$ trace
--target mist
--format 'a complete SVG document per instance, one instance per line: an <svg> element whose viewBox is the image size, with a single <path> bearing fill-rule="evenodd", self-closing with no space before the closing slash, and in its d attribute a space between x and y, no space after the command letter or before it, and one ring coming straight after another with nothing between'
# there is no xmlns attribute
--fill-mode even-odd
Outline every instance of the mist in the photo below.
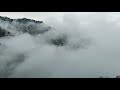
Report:
<svg viewBox="0 0 120 90"><path fill-rule="evenodd" d="M32 35L28 33L24 33L18 32L16 28L8 23L6 23L0 22L0 24L4 28L9 30L13 32L13 33L17 35L13 37L8 37L0 38L0 43L4 44L0 46L0 77L3 78L97 78L101 76L114 78L115 77L120 74L120 69L119 71L120 65L119 66L120 60L120 49L120 35L120 25L119 27L120 21L119 23L120 17L120 13L116 13L108 12L109 13L101 12L59 12L54 13L50 12L51 13L47 12L34 13L30 15L29 13L24 14L21 12L20 16L16 17L12 17L16 13L10 14L6 14L2 13L1 15L7 16L9 17L10 16L13 18L21 18L22 16L37 19L35 20L40 20L39 16L45 23L42 28L48 28L48 25L49 26L53 27L46 33L42 34ZM50 41L55 39L58 38L64 39L65 44L58 46L57 46ZM13 24L14 26L18 23L14 22Z"/></svg>

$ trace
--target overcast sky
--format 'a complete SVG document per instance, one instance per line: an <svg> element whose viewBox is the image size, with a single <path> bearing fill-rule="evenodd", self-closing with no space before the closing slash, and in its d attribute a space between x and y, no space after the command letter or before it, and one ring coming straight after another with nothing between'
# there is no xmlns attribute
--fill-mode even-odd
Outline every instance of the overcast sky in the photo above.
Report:
<svg viewBox="0 0 120 90"><path fill-rule="evenodd" d="M54 16L55 17L60 17L64 14L60 12L0 12L0 15L3 16L7 16L13 18L24 18L22 17L30 18L38 20L44 20L45 18Z"/></svg>
<svg viewBox="0 0 120 90"><path fill-rule="evenodd" d="M57 53L50 53L55 50L54 49L44 46L46 48L42 48L43 51L39 50L35 50L38 54L38 52L42 54L43 52L45 53L49 53L46 55L51 55L48 57L43 55L44 59L49 61L49 57L53 60L60 58L60 61L64 59L65 62L55 67L57 71L53 71L57 78L57 75L61 77L62 75L60 74L64 74L63 77L65 76L69 76L69 73L74 74L75 74L74 77L78 75L78 76L83 77L97 77L100 75L115 77L115 75L116 75L120 74L120 64L119 66L120 60L120 13L118 12L0 12L0 16L7 16L11 18L29 18L42 21L53 27L57 30L59 29L64 31L61 32L66 32L70 34L72 38L72 43L78 42L77 39L81 38L77 31L78 31L82 32L82 30L87 37L87 33L93 41L91 47L89 47L83 51L81 49L78 51L71 52L70 51L70 56L69 53L65 50L57 50ZM35 71L37 67L36 64L37 64L39 68L41 62L37 59L35 54L35 57L31 57L34 59L35 58L36 60L34 62L29 62L24 65L25 67L22 66L24 71L26 65L28 69L31 68L35 67ZM23 36L19 37L22 38L23 42L23 46L26 45L25 49L28 45L32 45L28 43L24 45L24 42L29 41L29 36ZM15 41L16 42L12 45L18 48L20 47L16 45L14 45L18 43ZM37 57L41 58L40 54ZM30 54L34 55L34 52ZM65 56L62 54L66 54ZM30 41L31 43L31 38ZM48 69L50 72L49 68ZM25 70L28 71L27 69Z"/></svg>
<svg viewBox="0 0 120 90"><path fill-rule="evenodd" d="M50 18L54 20L57 19L58 20L62 20L64 15L70 15L68 16L73 15L76 17L77 15L77 19L81 18L80 19L84 18L84 20L90 18L92 14L93 15L109 15L111 20L114 19L118 18L120 14L119 12L0 12L0 16L7 16L11 18L25 18L23 17L28 18L29 18L37 20L40 20L41 22L41 20L45 22L48 22L48 18L49 20Z"/></svg>

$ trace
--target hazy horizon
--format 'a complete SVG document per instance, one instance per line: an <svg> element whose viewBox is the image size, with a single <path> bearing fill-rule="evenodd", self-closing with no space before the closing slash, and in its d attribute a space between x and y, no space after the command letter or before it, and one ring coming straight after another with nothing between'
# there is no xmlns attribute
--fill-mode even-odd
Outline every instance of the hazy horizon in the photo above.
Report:
<svg viewBox="0 0 120 90"><path fill-rule="evenodd" d="M52 78L57 77L70 77L75 78L77 77L82 78L86 77L91 78L96 78L101 76L106 77L111 77L113 78L120 74L120 69L119 71L120 65L119 66L120 60L120 13L118 12L0 12L0 16L6 16L12 18L28 18L37 20L42 21L47 25L51 26L56 31L52 32L48 32L47 34L43 35L35 36L35 37L28 34L21 34L13 38L7 39L0 39L0 42L3 42L7 47L2 55L0 50L0 62L1 64L0 70L4 70L4 64L8 61L12 61L15 56L16 58L16 55L23 55L25 56L24 61L20 65L15 68L15 70L10 77L48 77ZM70 37L68 37L68 42L69 42L66 46L60 47L52 46L46 43L45 41L46 39L55 37L59 34L61 34L62 33L66 34ZM81 40L88 40L89 44L84 48L79 47L80 44L81 46ZM1 26L2 24L5 28L8 26L0 23ZM2 49L0 48L1 51Z"/></svg>

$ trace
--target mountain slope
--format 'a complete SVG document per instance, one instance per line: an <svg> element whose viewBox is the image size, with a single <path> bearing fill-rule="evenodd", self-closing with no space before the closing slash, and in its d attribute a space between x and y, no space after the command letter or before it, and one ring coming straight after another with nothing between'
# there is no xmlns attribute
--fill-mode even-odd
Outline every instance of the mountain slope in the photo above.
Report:
<svg viewBox="0 0 120 90"><path fill-rule="evenodd" d="M53 30L52 27L49 26L43 23L45 22L41 21L37 21L30 19L25 18L17 19L11 19L7 17L4 17L0 16L0 37L13 36L19 35L17 34L20 33L27 33L33 36L40 34L43 34L49 31L52 31ZM63 33L62 35L58 35L57 37L52 38L48 37L48 40L47 40L49 44L52 44L58 46L62 46L66 44L67 40L67 35L66 37Z"/></svg>
<svg viewBox="0 0 120 90"><path fill-rule="evenodd" d="M49 31L49 30L51 27L43 23L45 22L41 21L37 21L30 19L25 18L19 19L11 19L7 17L4 17L0 16L0 27L2 30L0 33L1 33L0 37L2 37L6 35L2 33L8 31L10 33L14 32L13 31L13 29L17 31L17 32L28 33L32 35L35 35Z"/></svg>

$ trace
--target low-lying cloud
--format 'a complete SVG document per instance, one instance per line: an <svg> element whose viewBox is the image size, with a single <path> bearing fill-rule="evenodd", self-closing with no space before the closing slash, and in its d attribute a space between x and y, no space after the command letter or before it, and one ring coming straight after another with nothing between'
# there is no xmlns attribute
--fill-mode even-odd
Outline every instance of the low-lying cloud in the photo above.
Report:
<svg viewBox="0 0 120 90"><path fill-rule="evenodd" d="M60 18L60 19L56 17L52 21L53 17L46 18L46 24L50 25L51 26L50 31L41 34L41 33L36 35L32 35L28 33L19 33L16 29L9 26L9 24L1 24L4 28L8 30L8 25L10 29L13 33L17 35L13 37L8 37L0 38L0 43L2 43L2 45L0 45L0 77L5 78L38 78L49 77L47 78L64 77L68 77L66 78L73 77L82 77L80 78L88 77L92 78L102 76L114 77L120 73L119 68L119 58L120 60L119 52L120 54L119 45L120 47L119 36L120 30L119 23L118 19L112 18L108 18L112 16L113 15L114 16L117 14L109 13L64 13ZM46 26L42 28L49 28Z"/></svg>

